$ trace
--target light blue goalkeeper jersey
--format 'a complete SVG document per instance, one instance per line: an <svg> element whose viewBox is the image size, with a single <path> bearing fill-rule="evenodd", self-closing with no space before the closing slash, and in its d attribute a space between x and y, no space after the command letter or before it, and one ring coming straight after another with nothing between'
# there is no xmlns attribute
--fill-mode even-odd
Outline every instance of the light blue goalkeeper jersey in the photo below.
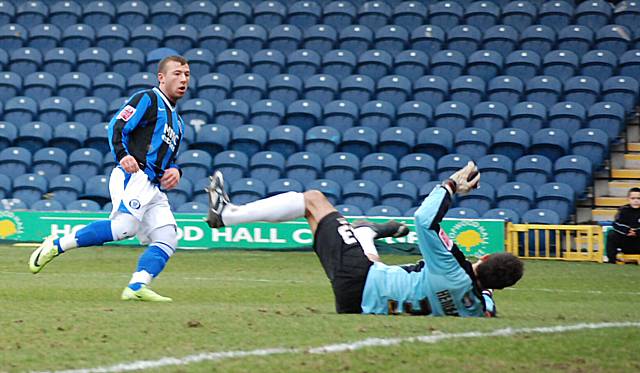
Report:
<svg viewBox="0 0 640 373"><path fill-rule="evenodd" d="M446 212L451 198L444 187L438 185L424 201L415 214L415 226L420 251L426 262L422 270L409 272L400 266L392 266L379 263L374 263L369 270L365 286L361 305L363 313L382 314L397 314L402 313L439 316L450 315L454 316L477 317L485 315L482 302L474 292L472 280L450 252L454 244L440 227L439 223Z"/></svg>

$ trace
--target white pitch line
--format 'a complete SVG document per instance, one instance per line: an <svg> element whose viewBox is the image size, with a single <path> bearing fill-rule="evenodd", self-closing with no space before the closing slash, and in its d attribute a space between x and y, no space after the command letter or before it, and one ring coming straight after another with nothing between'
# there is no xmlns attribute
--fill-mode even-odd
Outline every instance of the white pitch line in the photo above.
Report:
<svg viewBox="0 0 640 373"><path fill-rule="evenodd" d="M591 330L611 328L640 328L640 322L610 322L608 323L583 323L571 325L562 325L512 329L514 328L505 328L487 332L477 331L458 333L444 333L411 337L397 338L370 338L350 343L333 344L306 349L300 348L279 348L259 349L244 351L240 350L202 353L187 356L180 358L166 357L155 360L144 360L121 363L115 365L98 367L58 371L54 373L114 373L172 366L181 366L206 361L219 361L224 359L301 353L324 354L358 350L367 347L380 347L393 346L408 342L437 343L445 340L490 337L504 337L522 334L550 334L586 330Z"/></svg>

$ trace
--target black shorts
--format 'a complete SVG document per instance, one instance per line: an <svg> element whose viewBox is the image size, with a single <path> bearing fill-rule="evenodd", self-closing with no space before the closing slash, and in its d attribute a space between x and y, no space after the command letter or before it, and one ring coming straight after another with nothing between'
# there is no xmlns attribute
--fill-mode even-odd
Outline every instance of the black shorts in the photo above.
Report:
<svg viewBox="0 0 640 373"><path fill-rule="evenodd" d="M367 258L360 244L355 238L352 227L337 210L327 215L319 222L314 238L314 249L331 283L335 297L336 309L337 313L362 313L361 302L364 288L369 269L373 263Z"/></svg>

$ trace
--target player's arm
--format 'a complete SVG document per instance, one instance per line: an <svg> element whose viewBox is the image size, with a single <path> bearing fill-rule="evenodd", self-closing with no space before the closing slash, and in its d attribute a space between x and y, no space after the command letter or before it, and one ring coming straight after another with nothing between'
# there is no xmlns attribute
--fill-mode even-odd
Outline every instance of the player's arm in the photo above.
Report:
<svg viewBox="0 0 640 373"><path fill-rule="evenodd" d="M485 316L488 317L497 317L497 310L493 297L493 291L489 289L484 289L486 290L482 290L482 295L484 299L485 307Z"/></svg>
<svg viewBox="0 0 640 373"><path fill-rule="evenodd" d="M137 160L131 154L124 141L125 137L133 131L142 121L150 106L151 100L149 96L143 91L132 96L112 119L109 125L108 132L110 147L118 163L129 173L137 172L140 168Z"/></svg>
<svg viewBox="0 0 640 373"><path fill-rule="evenodd" d="M636 232L628 225L623 223L629 222L626 215L625 217L625 207L619 208L614 220L612 227L615 231L623 235L634 235Z"/></svg>

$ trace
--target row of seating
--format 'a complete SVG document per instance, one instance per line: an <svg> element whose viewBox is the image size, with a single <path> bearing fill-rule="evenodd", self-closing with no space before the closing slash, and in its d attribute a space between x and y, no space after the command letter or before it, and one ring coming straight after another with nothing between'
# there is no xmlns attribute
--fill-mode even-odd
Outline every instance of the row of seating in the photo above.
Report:
<svg viewBox="0 0 640 373"><path fill-rule="evenodd" d="M64 27L79 22L100 26L115 22L135 26L149 22L156 25L170 27L182 22L199 28L215 22L234 28L249 23L262 24L266 27L274 27L285 22L302 27L320 23L334 25L338 27L358 23L372 27L377 27L390 23L413 25L425 23L431 23L444 27L449 27L463 23L485 27L501 22L521 27L537 22L557 28L574 23L593 27L608 22L616 22L624 25L635 26L640 15L640 5L634 1L623 1L615 7L603 0L586 1L576 7L573 1L475 1L431 1L427 2L390 0L384 1L355 1L359 7L349 1L298 1L293 3L274 1L250 1L236 0L224 2L197 1L184 5L177 1L147 2L132 0L116 5L112 2L93 1L83 6L73 1L60 1L49 7L42 1L29 1L16 6L11 1L3 1L0 21L19 23L29 27L48 22Z"/></svg>

